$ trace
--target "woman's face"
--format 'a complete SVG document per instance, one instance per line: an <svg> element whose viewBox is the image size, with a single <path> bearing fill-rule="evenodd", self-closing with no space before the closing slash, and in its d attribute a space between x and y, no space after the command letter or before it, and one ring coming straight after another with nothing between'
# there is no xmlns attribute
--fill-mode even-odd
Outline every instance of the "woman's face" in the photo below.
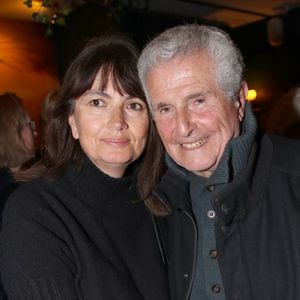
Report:
<svg viewBox="0 0 300 300"><path fill-rule="evenodd" d="M75 105L73 114L69 116L69 123L74 139L78 139L83 150L95 165L105 173L112 177L122 177L128 165L139 157L142 153L145 147L147 139L149 125L149 121L147 107L143 100L126 95L122 96L112 87L112 80L110 77L106 90L99 90L100 74L99 72L93 84L91 89L87 91L75 101Z"/></svg>

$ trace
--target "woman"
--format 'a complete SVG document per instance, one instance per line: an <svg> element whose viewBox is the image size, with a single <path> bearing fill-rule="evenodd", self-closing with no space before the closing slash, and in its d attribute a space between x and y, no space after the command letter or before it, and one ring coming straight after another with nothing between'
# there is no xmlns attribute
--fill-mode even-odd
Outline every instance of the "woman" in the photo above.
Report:
<svg viewBox="0 0 300 300"><path fill-rule="evenodd" d="M8 92L0 95L0 174L0 215L1 215L4 205L8 196L15 190L18 185L13 176L13 172L20 170L27 163L33 158L35 151L35 125L33 121L31 121L23 106L22 101L15 93Z"/></svg>
<svg viewBox="0 0 300 300"><path fill-rule="evenodd" d="M136 72L137 51L131 43L123 38L115 36L90 41L71 64L67 71L60 89L60 95L54 115L48 130L49 137L44 167L36 166L36 171L41 177L21 187L11 198L4 212L3 229L1 236L1 273L4 287L9 299L131 299L168 299L166 279L152 225L151 217L139 199L135 184L140 158L146 146L147 140L150 145L155 143L144 97Z"/></svg>

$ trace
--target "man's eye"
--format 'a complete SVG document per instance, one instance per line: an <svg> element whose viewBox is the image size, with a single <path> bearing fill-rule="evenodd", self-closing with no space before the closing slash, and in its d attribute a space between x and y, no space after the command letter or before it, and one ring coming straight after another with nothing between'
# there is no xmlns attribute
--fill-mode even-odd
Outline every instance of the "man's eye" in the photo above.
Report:
<svg viewBox="0 0 300 300"><path fill-rule="evenodd" d="M169 107L162 107L159 109L159 113L161 114L165 114L170 112L171 110L171 108Z"/></svg>
<svg viewBox="0 0 300 300"><path fill-rule="evenodd" d="M204 101L204 99L196 99L195 101L194 99L194 104L197 105L202 104Z"/></svg>
<svg viewBox="0 0 300 300"><path fill-rule="evenodd" d="M205 102L205 99L201 98L197 98L199 99L191 99L188 103L188 107L191 109L203 108L202 107Z"/></svg>

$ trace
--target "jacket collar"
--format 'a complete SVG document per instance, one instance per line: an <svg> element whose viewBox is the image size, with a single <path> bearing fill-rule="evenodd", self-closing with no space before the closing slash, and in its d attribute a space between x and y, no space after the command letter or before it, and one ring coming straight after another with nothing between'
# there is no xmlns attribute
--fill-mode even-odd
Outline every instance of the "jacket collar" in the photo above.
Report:
<svg viewBox="0 0 300 300"><path fill-rule="evenodd" d="M242 217L254 202L264 185L270 171L273 150L271 141L267 135L262 136L258 134L257 138L252 146L248 162L246 168L242 169L221 193L217 194L212 204L222 225L228 225ZM167 204L173 212L176 210L191 210L189 190L189 182L184 173L174 171L169 168L162 178L154 192L154 194Z"/></svg>
<svg viewBox="0 0 300 300"><path fill-rule="evenodd" d="M269 175L271 165L273 149L272 144L268 136L265 135L261 137L259 135L252 147L249 159L246 168L240 171L222 192L217 195L213 202L213 206L220 220L223 225L228 225L232 222L236 221L244 215L251 207L258 198L257 196L261 191Z"/></svg>
<svg viewBox="0 0 300 300"><path fill-rule="evenodd" d="M158 197L162 201L169 207L172 212L182 209L184 210L188 208L191 209L189 187L189 182L184 174L180 172L177 172L172 169L168 168L153 192L154 196Z"/></svg>

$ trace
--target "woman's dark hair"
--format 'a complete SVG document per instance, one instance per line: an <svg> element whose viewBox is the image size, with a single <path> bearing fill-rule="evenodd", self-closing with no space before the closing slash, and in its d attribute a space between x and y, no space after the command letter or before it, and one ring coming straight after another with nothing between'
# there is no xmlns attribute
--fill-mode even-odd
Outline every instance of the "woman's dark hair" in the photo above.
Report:
<svg viewBox="0 0 300 300"><path fill-rule="evenodd" d="M85 92L90 89L99 71L101 72L99 89L104 90L108 83L110 76L113 80L112 83L115 90L123 95L127 94L134 97L144 99L144 94L138 79L136 67L138 56L138 52L133 43L123 36L117 35L111 35L109 36L95 38L89 41L72 62L67 70L61 85L59 93L59 98L54 115L48 130L49 140L46 164L54 176L61 174L67 164L72 163L80 165L83 157L83 152L78 141L72 137L71 130L68 121L68 117L73 113L75 101Z"/></svg>
<svg viewBox="0 0 300 300"><path fill-rule="evenodd" d="M159 199L152 193L157 183L162 175L166 169L166 166L164 162L165 151L162 143L158 134L153 120L151 118L150 124L150 128L148 138L148 142L144 154L144 158L138 173L137 180L137 187L140 195L145 204L152 213L159 216L164 216L168 215L171 211L169 207Z"/></svg>
<svg viewBox="0 0 300 300"><path fill-rule="evenodd" d="M66 166L70 164L81 165L84 154L78 141L73 138L70 127L68 123L68 117L73 113L75 101L83 94L92 87L97 74L101 72L99 87L101 89L105 89L111 77L114 89L122 95L126 94L135 97L145 100L144 94L138 76L136 66L139 52L132 42L127 38L120 34L111 34L107 36L97 37L89 40L73 60L69 66L62 81L58 94L58 98L52 118L49 122L46 135L47 145L46 144L47 151L36 165L24 173L16 174L16 179L26 181L42 175L49 179L53 179L58 177L64 173Z"/></svg>

